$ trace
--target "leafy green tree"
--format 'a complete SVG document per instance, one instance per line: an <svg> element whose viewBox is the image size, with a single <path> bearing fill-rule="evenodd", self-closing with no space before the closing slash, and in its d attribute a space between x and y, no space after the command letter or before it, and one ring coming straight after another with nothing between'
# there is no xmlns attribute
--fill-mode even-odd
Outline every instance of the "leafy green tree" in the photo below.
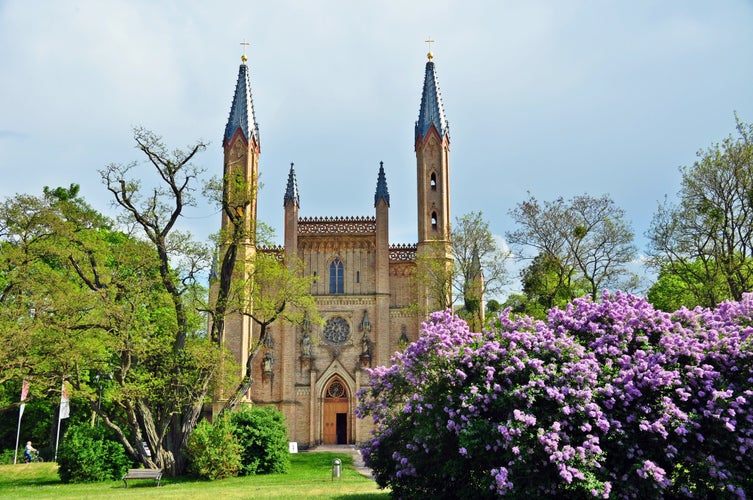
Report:
<svg viewBox="0 0 753 500"><path fill-rule="evenodd" d="M245 367L243 377L234 389L230 391L221 411L236 409L253 384L252 365L261 350L267 343L271 324L277 321L285 321L299 325L307 316L311 322L319 322L320 318L316 304L310 292L313 277L303 275L303 261L293 256L285 259L282 251L268 244L273 235L271 228L254 220L248 209L257 192L241 174L224 176L221 182L215 179L209 182L205 191L220 207L225 216L226 226L219 232L218 245L220 250L219 271L212 284L212 299L205 309L210 317L210 337L221 346L224 341L225 318L229 315L238 314L249 317L258 327L260 334L251 340L251 345L243 363Z"/></svg>
<svg viewBox="0 0 753 500"><path fill-rule="evenodd" d="M186 446L186 452L189 458L191 471L203 478L211 480L237 476L241 468L241 458L242 448L234 434L234 426L230 419L230 415L226 413L216 419L213 423L206 420L200 421L188 439Z"/></svg>
<svg viewBox="0 0 753 500"><path fill-rule="evenodd" d="M239 276L233 279L226 295L224 315L236 313L250 318L258 326L258 335L253 338L245 362L245 373L238 385L231 392L224 405L223 411L238 408L243 397L249 390L254 382L252 374L253 363L262 349L267 344L272 324L279 321L284 321L294 324L300 324L306 318L315 323L321 321L314 299L310 292L314 277L303 275L303 262L296 258L286 263L279 249L264 247L253 254L252 259L235 261Z"/></svg>
<svg viewBox="0 0 753 500"><path fill-rule="evenodd" d="M503 309L509 308L512 314L519 314L526 313L529 301L526 295L519 293L510 293L507 297L504 303L500 304Z"/></svg>
<svg viewBox="0 0 753 500"><path fill-rule="evenodd" d="M95 305L96 300L77 279L74 263L83 258L88 262L91 255L80 253L81 243L94 241L108 232L108 221L89 207L78 195L79 187L72 184L70 188L44 189L44 196L19 195L5 200L0 206L0 350L0 378L13 410L17 410L22 379L30 384L22 429L28 438L33 438L38 447L55 442L55 421L50 426L50 418L57 410L44 399L59 401L62 381L67 379L75 383L75 376L87 377L92 360L106 358L105 343L106 333Z"/></svg>
<svg viewBox="0 0 753 500"><path fill-rule="evenodd" d="M583 280L579 280L573 268L565 266L557 256L550 254L538 254L520 274L523 287L523 294L508 298L506 306L511 308L513 313L524 313L538 319L544 319L551 307L562 307L575 298L585 294L588 286Z"/></svg>
<svg viewBox="0 0 753 500"><path fill-rule="evenodd" d="M0 382L15 380L19 388L21 380L33 378L30 397L59 389L63 377L87 345L81 337L87 328L77 328L75 332L66 331L65 322L71 319L72 305L83 306L74 313L79 320L85 317L89 302L70 281L70 269L66 253L70 246L63 234L75 223L74 218L85 219L91 228L105 228L107 223L80 200L65 201L46 189L44 197L21 195L7 199L0 207L0 314L0 330L2 334L0 345ZM74 184L65 194L75 196L79 189ZM62 353L67 353L60 364L58 359ZM59 188L56 193L65 192Z"/></svg>
<svg viewBox="0 0 753 500"><path fill-rule="evenodd" d="M668 312L677 310L684 306L692 309L697 306L703 306L716 298L725 296L726 286L723 280L719 277L715 280L702 280L698 278L706 273L702 270L704 263L701 259L682 267L668 266L660 270L657 280L650 288L647 293L648 300L658 309Z"/></svg>
<svg viewBox="0 0 753 500"><path fill-rule="evenodd" d="M503 307L501 303L495 299L489 299L486 304L486 311L487 315L491 315L496 314L502 311Z"/></svg>
<svg viewBox="0 0 753 500"><path fill-rule="evenodd" d="M108 480L119 480L126 471L132 464L123 447L115 438L109 430L102 426L91 426L87 421L70 426L66 432L58 452L58 473L63 483L98 482Z"/></svg>
<svg viewBox="0 0 753 500"><path fill-rule="evenodd" d="M450 309L454 303L453 292L453 283L454 271L452 262L444 258L446 247L445 242L433 242L428 244L425 252L419 252L416 257L415 286L424 293L429 304L438 310ZM424 311L418 305L409 313L419 316L425 315L428 311Z"/></svg>
<svg viewBox="0 0 753 500"><path fill-rule="evenodd" d="M191 162L207 146L199 141L182 150L168 151L161 138L140 127L133 131L136 147L143 153L155 176L153 188L141 187L149 172L135 171L140 163L111 164L100 171L103 182L123 212L121 222L144 237L140 247L119 256L113 262L128 262L124 270L143 270L141 274L131 272L126 277L133 282L121 290L142 295L139 300L128 299L132 306L123 310L124 317L115 330L119 333L115 347L120 371L114 376L118 382L125 383L124 375L132 374L138 384L114 402L122 412L129 426L128 436L112 419L103 418L103 422L118 432L128 451L148 467L158 466L173 474L184 470L185 463L181 453L201 414L206 397L220 378L220 368L231 361L225 358L221 347L203 334L204 318L197 312L206 307L206 289L198 282L211 265L211 252L208 246L196 243L189 234L178 231L177 224L185 208L196 203L194 192L202 170ZM95 275L82 276L93 290L99 290ZM152 454L146 454L142 441L148 445ZM135 343L131 337L131 331L138 335Z"/></svg>
<svg viewBox="0 0 753 500"><path fill-rule="evenodd" d="M735 115L737 134L696 153L698 158L691 167L681 167L682 180L677 202L666 200L658 207L647 235L650 241L650 262L663 276L674 275L675 279L685 283L684 290L693 297L691 302L710 307L726 299L740 300L745 292L753 290L753 125L744 123Z"/></svg>
<svg viewBox="0 0 753 500"><path fill-rule="evenodd" d="M463 311L472 328L480 328L483 323L483 307L482 300L499 292L508 280L507 263L511 255L509 251L503 250L496 241L482 212L471 212L460 217L457 217L451 233L452 243L453 269L452 282L454 290L463 301Z"/></svg>
<svg viewBox="0 0 753 500"><path fill-rule="evenodd" d="M634 260L636 253L633 232L625 218L624 210L620 208L606 195L597 198L587 195L576 196L567 201L560 197L553 201L541 203L530 194L528 200L519 203L510 213L518 228L505 234L507 241L517 249L517 253L525 258L525 249L532 248L538 261L524 271L523 280L527 281L534 300L542 300L544 305L558 301L582 288L596 301L603 289L614 288L629 290L637 285L637 277L628 270L628 264Z"/></svg>
<svg viewBox="0 0 753 500"><path fill-rule="evenodd" d="M265 406L246 406L229 414L234 427L234 434L242 449L241 456L242 465L240 475L280 473L287 473L290 468L290 456L288 448L288 433L282 413L273 407Z"/></svg>
<svg viewBox="0 0 753 500"><path fill-rule="evenodd" d="M93 210L78 195L77 186L69 189L45 189L44 197L19 196L0 207L0 216L5 236L2 249L5 289L2 300L11 306L0 310L5 323L15 322L20 326L5 337L24 343L24 353L16 355L10 372L31 382L32 396L51 394L59 400L61 380L68 380L76 397L88 400L92 411L97 411L100 422L115 433L133 460L174 472L180 469L181 434L190 433L192 415L199 412L219 364L220 352L202 335L203 319L196 312L196 298L205 293L181 268L179 258L161 262L160 253L147 243L112 228L114 224ZM174 278L181 288L184 314L175 314L175 300L163 280ZM97 373L113 375L99 400ZM171 251L181 248L181 239L171 240ZM176 340L182 332L187 333L176 350ZM187 412L189 420L173 425Z"/></svg>

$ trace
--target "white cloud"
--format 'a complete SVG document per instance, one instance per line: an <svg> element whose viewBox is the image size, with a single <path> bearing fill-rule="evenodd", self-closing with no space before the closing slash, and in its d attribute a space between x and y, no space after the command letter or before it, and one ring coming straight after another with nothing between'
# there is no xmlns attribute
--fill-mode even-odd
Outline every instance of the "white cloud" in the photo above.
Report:
<svg viewBox="0 0 753 500"><path fill-rule="evenodd" d="M530 191L540 199L609 193L632 221L640 247L657 200L675 193L679 185L677 166L692 163L696 151L732 132L734 110L746 121L753 121L753 66L745 63L753 58L753 5L743 0L716 3L679 1L614 3L610 2L389 1L374 3L329 0L318 2L284 1L34 1L11 0L0 4L0 131L0 168L3 173L0 197L78 181L97 209L108 210L108 199L95 170L110 162L126 163L138 158L131 141L131 126L143 125L162 135L171 147L180 147L198 138L212 141L209 150L198 160L213 174L221 172L221 137L235 82L243 38L251 42L248 52L255 104L262 137L260 217L279 228L282 218L282 196L289 163L295 161L304 215L370 215L379 161L384 161L391 198L391 235L394 242L414 242L416 218L413 123L417 116L428 35L436 40L433 50L452 135L451 167L452 215L482 210L495 235L512 229L507 212ZM203 206L191 211L207 233L214 207ZM9 172L32 167L35 175L11 176Z"/></svg>

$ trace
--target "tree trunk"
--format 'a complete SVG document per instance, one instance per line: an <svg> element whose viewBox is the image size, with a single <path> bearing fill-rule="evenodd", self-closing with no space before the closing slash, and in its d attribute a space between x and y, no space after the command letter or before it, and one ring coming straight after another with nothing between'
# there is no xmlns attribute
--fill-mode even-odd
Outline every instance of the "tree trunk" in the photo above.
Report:
<svg viewBox="0 0 753 500"><path fill-rule="evenodd" d="M248 373L243 379L233 394L225 403L220 413L221 414L227 411L231 411L237 409L243 396L248 393L254 382L253 378Z"/></svg>
<svg viewBox="0 0 753 500"><path fill-rule="evenodd" d="M262 322L252 317L260 327L259 340L254 346L248 356L246 362L246 372L244 378L231 396L225 403L220 413L221 414L228 410L232 410L237 408L244 395L247 394L254 382L252 375L252 370L253 362L262 346L266 344L269 333L268 327L279 315L285 307L284 301L283 304L276 313L271 320Z"/></svg>
<svg viewBox="0 0 753 500"><path fill-rule="evenodd" d="M185 472L188 464L186 458L182 452L186 445L191 433L196 426L202 414L204 397L195 399L190 408L186 408L180 415L174 415L171 426L171 450L176 474L181 474ZM205 396L208 390L209 381L206 379L203 392Z"/></svg>

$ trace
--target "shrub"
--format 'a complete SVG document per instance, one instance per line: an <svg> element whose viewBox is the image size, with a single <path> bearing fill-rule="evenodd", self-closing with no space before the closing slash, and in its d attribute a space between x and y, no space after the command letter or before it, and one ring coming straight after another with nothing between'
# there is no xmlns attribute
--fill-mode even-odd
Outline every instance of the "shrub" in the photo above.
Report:
<svg viewBox="0 0 753 500"><path fill-rule="evenodd" d="M13 464L14 458L15 456L19 462L23 460L23 448L19 448L18 453L13 449L9 449L3 450L0 454L0 464L4 465Z"/></svg>
<svg viewBox="0 0 753 500"><path fill-rule="evenodd" d="M92 426L87 422L70 425L61 441L58 452L58 473L63 483L95 482L109 480L119 480L132 463L121 444L114 440L109 430L103 426Z"/></svg>
<svg viewBox="0 0 753 500"><path fill-rule="evenodd" d="M234 433L242 449L242 462L241 475L277 473L285 473L289 471L290 465L287 431L282 413L272 407L253 406L244 408L231 414L231 419L234 425Z"/></svg>
<svg viewBox="0 0 753 500"><path fill-rule="evenodd" d="M362 449L366 465L372 468L379 486L389 486L396 497L493 498L498 496L587 498L740 497L753 490L753 389L753 295L710 309L679 310L671 315L654 309L646 300L626 294L605 294L599 304L585 298L549 312L546 323L525 317L513 320L504 312L490 331L476 334L449 312L434 313L423 327L419 340L394 357L394 366L371 369L369 387L359 392L358 418L373 417L376 434Z"/></svg>
<svg viewBox="0 0 753 500"><path fill-rule="evenodd" d="M217 419L212 423L206 420L202 420L191 433L186 446L186 451L190 464L190 470L200 477L211 480L237 476L241 466L241 447L238 443L233 432L234 427L228 416L224 416Z"/></svg>

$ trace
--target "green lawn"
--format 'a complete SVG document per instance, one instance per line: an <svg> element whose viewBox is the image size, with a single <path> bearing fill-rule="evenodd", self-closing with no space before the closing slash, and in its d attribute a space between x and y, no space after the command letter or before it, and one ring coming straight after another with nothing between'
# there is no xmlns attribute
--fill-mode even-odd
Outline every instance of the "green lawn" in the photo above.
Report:
<svg viewBox="0 0 753 500"><path fill-rule="evenodd" d="M233 499L256 498L295 499L301 498L367 500L388 499L390 494L379 489L374 481L362 475L352 467L353 457L349 454L322 452L310 453L305 452L291 455L291 472L283 475L262 475L213 481L201 481L185 478L163 478L161 487L156 487L153 480L131 480L127 489L121 481L87 484L64 484L60 482L54 463L43 463L8 465L0 465L0 498L67 499L103 498L113 500L130 498L191 499ZM340 458L344 464L341 478L332 480L331 465L334 458Z"/></svg>

